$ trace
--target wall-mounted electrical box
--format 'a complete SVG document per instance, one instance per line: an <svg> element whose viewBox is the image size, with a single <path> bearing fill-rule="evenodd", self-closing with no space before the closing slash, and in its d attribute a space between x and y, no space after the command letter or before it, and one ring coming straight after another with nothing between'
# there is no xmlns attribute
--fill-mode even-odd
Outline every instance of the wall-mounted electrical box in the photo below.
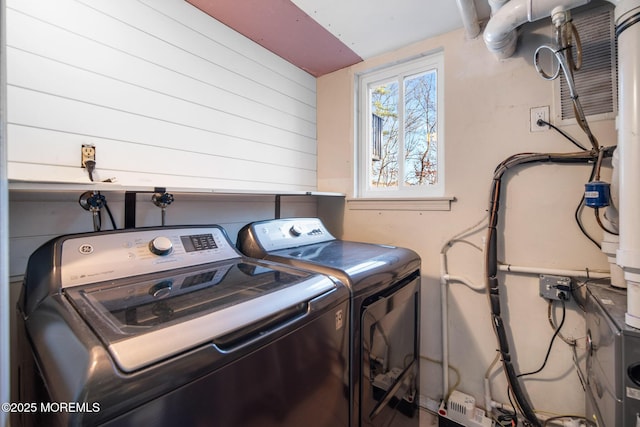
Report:
<svg viewBox="0 0 640 427"><path fill-rule="evenodd" d="M539 289L540 296L546 299L553 300L561 300L566 301L570 300L572 287L571 278L564 276L540 275Z"/></svg>

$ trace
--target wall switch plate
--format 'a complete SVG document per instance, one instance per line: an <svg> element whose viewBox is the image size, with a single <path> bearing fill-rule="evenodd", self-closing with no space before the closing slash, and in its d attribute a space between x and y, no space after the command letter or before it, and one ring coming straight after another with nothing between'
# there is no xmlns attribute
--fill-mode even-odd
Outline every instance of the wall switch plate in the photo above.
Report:
<svg viewBox="0 0 640 427"><path fill-rule="evenodd" d="M549 122L550 108L549 106L543 106L539 107L534 107L530 109L530 131L533 132L546 131L549 127L546 125L538 126L537 121L542 120Z"/></svg>

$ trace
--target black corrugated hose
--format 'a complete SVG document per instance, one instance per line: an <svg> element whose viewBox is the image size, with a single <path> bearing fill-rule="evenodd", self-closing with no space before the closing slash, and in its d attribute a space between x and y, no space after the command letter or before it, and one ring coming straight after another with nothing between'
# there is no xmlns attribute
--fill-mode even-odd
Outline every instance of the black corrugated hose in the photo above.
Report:
<svg viewBox="0 0 640 427"><path fill-rule="evenodd" d="M492 318L493 328L496 335L504 371L506 375L509 387L513 393L516 403L527 422L536 427L542 427L535 414L524 389L520 383L511 359L506 328L501 317L500 298L500 288L497 276L498 269L497 250L497 231L500 195L502 178L507 171L514 167L526 164L543 162L562 163L586 163L596 161L599 155L599 150L593 150L570 153L522 153L509 157L496 168L493 179L489 204L489 221L485 246L485 272L488 295ZM610 157L615 147L602 148L604 157Z"/></svg>

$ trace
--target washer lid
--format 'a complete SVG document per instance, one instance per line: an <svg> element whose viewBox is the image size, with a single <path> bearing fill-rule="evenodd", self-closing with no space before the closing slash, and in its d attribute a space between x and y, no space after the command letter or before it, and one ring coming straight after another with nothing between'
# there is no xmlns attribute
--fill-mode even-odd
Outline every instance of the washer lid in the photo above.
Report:
<svg viewBox="0 0 640 427"><path fill-rule="evenodd" d="M135 281L126 280L66 288L65 294L108 349L120 369L131 372L208 342L226 343L247 340L256 332L256 324L285 313L292 317L295 313L305 314L309 300L335 289L337 285L326 276L302 272L290 269L274 269L272 265L245 260L238 262L223 262L147 276Z"/></svg>
<svg viewBox="0 0 640 427"><path fill-rule="evenodd" d="M238 233L237 244L241 252L250 257L267 259L288 265L310 270L335 277L349 287L354 294L370 293L388 287L393 283L420 269L421 263L419 255L411 249L387 245L339 240L332 236L319 218L287 218L253 222L242 228Z"/></svg>

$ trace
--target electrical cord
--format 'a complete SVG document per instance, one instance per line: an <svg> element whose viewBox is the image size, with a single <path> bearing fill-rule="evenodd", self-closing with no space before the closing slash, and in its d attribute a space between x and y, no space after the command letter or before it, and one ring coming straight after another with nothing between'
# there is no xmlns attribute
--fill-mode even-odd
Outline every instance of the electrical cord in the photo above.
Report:
<svg viewBox="0 0 640 427"><path fill-rule="evenodd" d="M541 162L568 163L582 163L594 161L597 153L591 150L572 153L522 153L511 156L497 166L494 173L489 203L489 221L487 229L487 237L485 241L485 276L493 327L499 347L504 372L505 372L508 384L525 419L534 426L540 427L540 422L537 418L520 383L512 362L509 347L506 327L501 315L500 300L500 288L497 276L498 272L497 259L498 235L497 231L500 195L501 184L503 175L511 168L522 165Z"/></svg>
<svg viewBox="0 0 640 427"><path fill-rule="evenodd" d="M113 229L113 230L117 230L117 227L114 218L105 198L103 201L103 204L107 212L111 222Z"/></svg>
<svg viewBox="0 0 640 427"><path fill-rule="evenodd" d="M559 76L561 71L569 89L571 99L573 103L574 113L577 123L588 137L594 151L599 150L599 144L596 138L591 131L577 93L573 76L573 72L579 69L582 59L582 48L579 35L573 23L568 19L561 23L553 21L556 27L555 45L542 45L535 51L534 58L534 64L537 71L544 80L554 80ZM543 71L539 63L540 51L549 50L554 56L557 62L557 66L554 72L550 75ZM574 61L572 51L572 41L575 37L578 59L577 63Z"/></svg>
<svg viewBox="0 0 640 427"><path fill-rule="evenodd" d="M499 415L491 413L489 415L494 422L496 426L501 427L516 426L518 423L518 412L513 408L518 408L514 404L511 394L511 390L508 386L507 391L507 398L510 406L502 405L497 405L493 408ZM579 415L570 415L566 414L562 415L555 413L545 411L535 410L536 414L540 414L545 423L556 421L562 418L573 419L584 419ZM578 357L576 351L576 345L572 344L573 363L578 374L583 390L586 390L585 381L585 376L582 372L578 362ZM485 379L488 378L495 365L499 359L500 353L497 353L493 361L485 373ZM551 309L553 301L549 301L549 308ZM549 320L555 330L555 326L550 318ZM530 425L525 420L524 425ZM562 338L561 332L557 335ZM552 315L548 314L549 318Z"/></svg>
<svg viewBox="0 0 640 427"><path fill-rule="evenodd" d="M554 324L552 316L553 312L553 301L549 300L548 308L547 313L548 321L552 329L555 330L557 329L556 325ZM557 332L557 336L561 339L568 345L574 348L577 344L577 340L573 339L574 340L570 340L564 337L561 332ZM564 308L563 310L563 317L564 315Z"/></svg>
<svg viewBox="0 0 640 427"><path fill-rule="evenodd" d="M511 413L513 417L512 422L513 426L518 424L518 413L523 414L522 408L519 405L517 401L516 401L514 405L514 402L512 398L512 389L510 385L508 385L507 390L507 396L509 403L513 409ZM508 409L506 412L509 413Z"/></svg>
<svg viewBox="0 0 640 427"><path fill-rule="evenodd" d="M516 410L509 410L508 408L501 405L502 406L496 406L494 409L501 413L497 418L491 414L491 418L500 426L511 426L517 424L517 414ZM498 351L492 362L487 369L485 373L485 380L488 381L492 371L497 363L500 359L500 352ZM507 397L511 408L517 408L513 401L511 397L511 389L507 384Z"/></svg>
<svg viewBox="0 0 640 427"><path fill-rule="evenodd" d="M500 426L505 427L513 426L517 425L517 415L515 411L510 411L506 409L500 408L497 410L502 413L495 418L496 423Z"/></svg>
<svg viewBox="0 0 640 427"><path fill-rule="evenodd" d="M604 153L605 149L600 149L597 160L596 164L594 165L594 169L592 173L592 180L596 181L600 181L600 175ZM600 217L599 212L599 208L595 206L594 211L594 215L597 223L601 229L610 234L617 235L619 234L615 231L609 230L603 223Z"/></svg>
<svg viewBox="0 0 640 427"><path fill-rule="evenodd" d="M577 122L591 142L592 149L588 151L580 145L582 153L552 153L546 154L522 153L511 156L495 168L489 200L489 210L490 214L485 243L485 274L493 327L498 344L504 371L507 379L508 390L513 392L517 404L527 423L540 427L540 421L534 412L518 379L521 375L516 375L511 358L506 328L501 315L500 300L500 288L497 275L498 271L497 258L498 235L497 231L500 195L503 174L512 167L535 162L553 162L560 163L589 162L600 159L604 155L596 138L591 131L576 92L573 77L573 71L579 68L582 58L582 49L579 36L572 22L568 19L560 25L556 25L556 47L545 45L537 48L534 58L536 69L542 77L548 80L557 78L561 70L569 87ZM549 49L554 55L558 63L557 69L552 77L543 72L538 63L539 51ZM563 318L551 341L542 367L538 370L523 375L531 375L540 371L546 364L554 340L564 323L565 309L563 300ZM581 223L579 214L584 203L584 193L574 215L582 232L589 237ZM572 37L576 38L578 63L574 62L571 47ZM592 176L601 161L597 161Z"/></svg>
<svg viewBox="0 0 640 427"><path fill-rule="evenodd" d="M518 377L530 376L536 374L540 372L545 368L553 346L554 341L559 334L561 329L564 324L566 316L566 310L565 301L561 298L562 308L562 318L560 323L556 329L551 339L543 362L541 366L537 370L525 373L519 374ZM552 304L552 301L549 302Z"/></svg>
<svg viewBox="0 0 640 427"><path fill-rule="evenodd" d="M584 194L582 194L580 201L574 213L574 217L580 230L584 236L588 238L598 249L601 249L601 245L591 236L589 234L582 223L580 215L582 210L584 206Z"/></svg>
<svg viewBox="0 0 640 427"><path fill-rule="evenodd" d="M93 182L94 181L93 174L94 170L95 172L95 168L96 162L93 160L88 160L85 162L85 166L87 170L90 180L91 181Z"/></svg>
<svg viewBox="0 0 640 427"><path fill-rule="evenodd" d="M608 147L604 147L598 150L596 160L593 166L589 177L588 182L599 180L601 167L603 158L612 156L616 146L612 146ZM581 196L579 203L574 213L574 217L579 228L583 235L589 239L598 249L602 249L600 243L590 236L583 224L581 218L581 213L584 206L585 198L584 193ZM607 229L601 221L596 207L596 212L595 214L598 225L604 230L612 234L618 234Z"/></svg>
<svg viewBox="0 0 640 427"><path fill-rule="evenodd" d="M610 229L605 226L600 217L599 210L600 209L596 207L595 209L594 207L594 213L596 221L600 228L610 234L615 235L619 235L619 233Z"/></svg>
<svg viewBox="0 0 640 427"><path fill-rule="evenodd" d="M579 148L587 152L587 148L586 148L570 135L561 129L557 127L553 124L547 121L540 119L535 123L539 126L546 125L558 132L573 144Z"/></svg>

